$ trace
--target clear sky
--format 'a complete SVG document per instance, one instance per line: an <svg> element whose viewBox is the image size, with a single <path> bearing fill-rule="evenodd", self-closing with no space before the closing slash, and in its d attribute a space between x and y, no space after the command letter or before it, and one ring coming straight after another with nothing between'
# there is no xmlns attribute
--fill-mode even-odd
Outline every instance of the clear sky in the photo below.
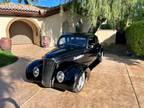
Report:
<svg viewBox="0 0 144 108"><path fill-rule="evenodd" d="M56 5L62 4L66 1L64 0L37 0L37 2L33 2L31 3L39 6L48 7L58 6ZM11 2L15 3L19 3L17 1L19 0L11 0ZM3 2L3 0L0 0L0 2Z"/></svg>

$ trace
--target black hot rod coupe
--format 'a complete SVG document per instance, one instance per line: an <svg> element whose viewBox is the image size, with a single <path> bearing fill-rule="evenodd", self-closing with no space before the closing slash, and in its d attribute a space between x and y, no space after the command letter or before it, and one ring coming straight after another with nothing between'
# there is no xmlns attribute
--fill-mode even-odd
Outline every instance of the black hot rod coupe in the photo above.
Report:
<svg viewBox="0 0 144 108"><path fill-rule="evenodd" d="M40 83L45 87L52 87L62 89L66 89L75 92L80 92L82 89L86 80L87 79L88 79L90 75L90 71L89 66L95 61L101 62L103 54L103 50L100 44L99 43L97 36L87 33L67 33L69 34L65 34L60 37L57 43L57 48L43 56L43 58L32 62L32 63L27 66L26 73L26 78L34 82Z"/></svg>

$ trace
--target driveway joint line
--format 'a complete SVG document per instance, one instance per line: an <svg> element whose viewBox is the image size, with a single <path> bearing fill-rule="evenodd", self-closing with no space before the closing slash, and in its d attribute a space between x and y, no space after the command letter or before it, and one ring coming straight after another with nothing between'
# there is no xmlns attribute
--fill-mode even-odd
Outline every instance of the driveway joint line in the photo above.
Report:
<svg viewBox="0 0 144 108"><path fill-rule="evenodd" d="M19 106L21 107L24 106L26 104L31 100L33 99L31 98L33 98L43 90L44 89L41 89L39 90L33 95L23 103Z"/></svg>
<svg viewBox="0 0 144 108"><path fill-rule="evenodd" d="M132 80L130 76L129 71L126 64L125 65L128 76L129 79L134 93L135 97L137 101L138 107L141 108L141 106L139 102L139 100L134 87Z"/></svg>

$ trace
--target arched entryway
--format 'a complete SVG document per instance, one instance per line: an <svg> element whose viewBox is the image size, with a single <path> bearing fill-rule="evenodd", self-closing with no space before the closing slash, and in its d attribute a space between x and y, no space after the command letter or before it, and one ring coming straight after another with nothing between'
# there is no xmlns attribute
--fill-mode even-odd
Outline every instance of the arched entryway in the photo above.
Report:
<svg viewBox="0 0 144 108"><path fill-rule="evenodd" d="M8 24L7 31L9 38L11 38L12 42L13 45L17 45L28 44L35 44L40 46L40 29L36 23L35 21L27 19L15 19L13 20Z"/></svg>

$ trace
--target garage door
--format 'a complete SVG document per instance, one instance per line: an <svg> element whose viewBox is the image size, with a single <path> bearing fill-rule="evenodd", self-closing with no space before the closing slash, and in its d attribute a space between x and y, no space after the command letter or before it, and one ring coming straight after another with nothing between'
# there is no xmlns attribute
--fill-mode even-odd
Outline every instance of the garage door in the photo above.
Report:
<svg viewBox="0 0 144 108"><path fill-rule="evenodd" d="M12 39L12 44L18 45L19 44L33 44L33 32L31 27L26 23L22 21L14 21L16 22L12 23L12 25L11 25L9 30L11 39Z"/></svg>

